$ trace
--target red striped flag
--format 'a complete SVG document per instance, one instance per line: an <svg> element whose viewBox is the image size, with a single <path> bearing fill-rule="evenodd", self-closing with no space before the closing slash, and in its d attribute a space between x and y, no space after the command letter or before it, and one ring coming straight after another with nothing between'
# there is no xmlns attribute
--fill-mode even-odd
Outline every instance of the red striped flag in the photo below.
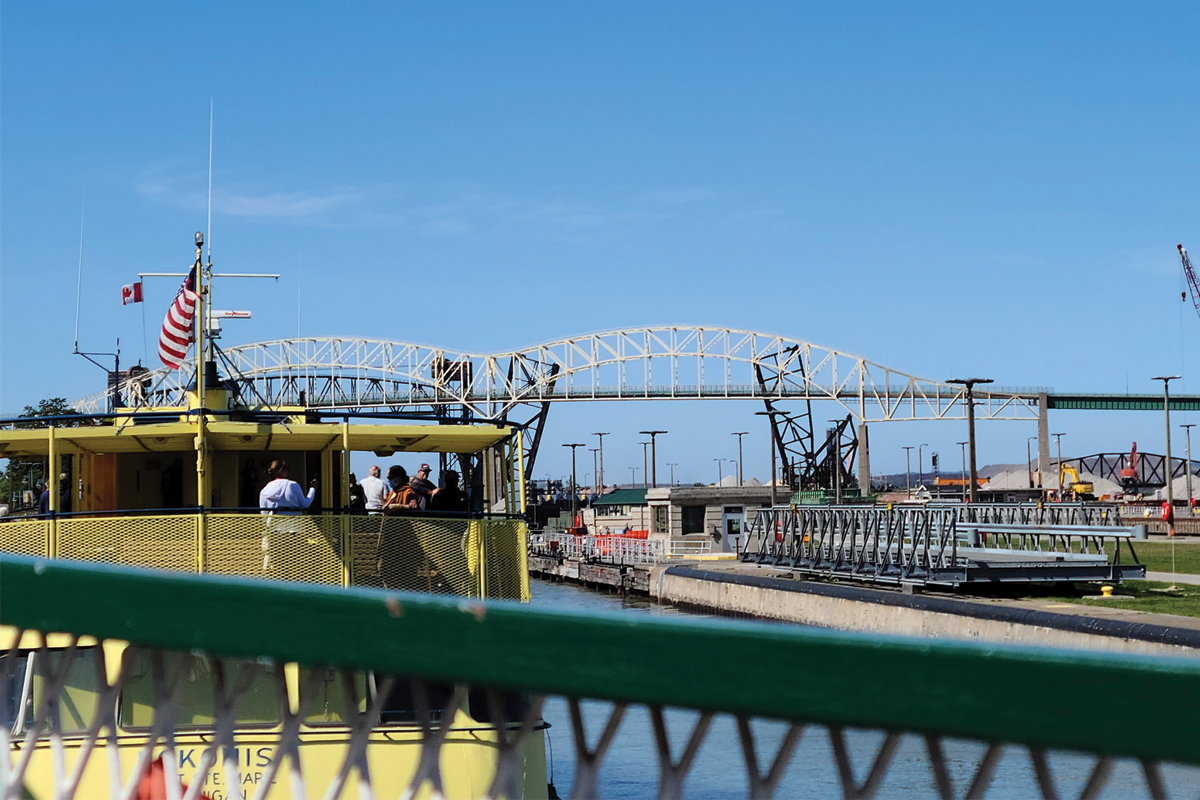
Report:
<svg viewBox="0 0 1200 800"><path fill-rule="evenodd" d="M195 290L196 271L194 266L176 296L164 319L159 339L159 354L163 364L172 369L178 369L186 358L193 336L193 327L198 301L198 296Z"/></svg>

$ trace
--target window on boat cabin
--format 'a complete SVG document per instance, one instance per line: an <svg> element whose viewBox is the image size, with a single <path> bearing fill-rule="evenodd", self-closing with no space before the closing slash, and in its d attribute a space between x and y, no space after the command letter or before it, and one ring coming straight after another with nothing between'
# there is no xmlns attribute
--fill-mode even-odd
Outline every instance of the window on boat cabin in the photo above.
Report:
<svg viewBox="0 0 1200 800"><path fill-rule="evenodd" d="M418 722L417 705L416 682L408 679L397 678L381 708L381 724L412 723ZM430 722L440 722L453 692L453 684L425 681L425 701L428 705ZM381 688L384 682L383 676L376 676L372 673L370 677L373 694Z"/></svg>
<svg viewBox="0 0 1200 800"><path fill-rule="evenodd" d="M349 719L345 680L341 671L330 668L300 669L300 690L307 713L305 719L306 725L346 725ZM412 680L398 678L394 682L388 696L381 705L381 724L404 724L418 722L416 698ZM351 672L351 684L356 712L360 713L366 710L368 698L374 698L383 684L383 678L372 673ZM440 721L449 702L453 689L452 684L426 682L426 697L431 722Z"/></svg>
<svg viewBox="0 0 1200 800"><path fill-rule="evenodd" d="M179 680L175 722L177 728L210 728L214 725L218 686L213 661L204 656L178 653L163 653L160 686L156 688L154 656L151 652L131 648L126 651L127 671L119 702L118 723L124 729L149 728L154 722L156 700L175 679ZM276 691L272 667L252 662L225 662L225 696L231 695L236 687L248 679L249 685L237 706L237 725L242 726L273 726L281 720L280 706Z"/></svg>
<svg viewBox="0 0 1200 800"><path fill-rule="evenodd" d="M45 699L45 691L49 677L58 669L65 651L56 649L41 653L30 653L17 656L5 655L3 659L16 658L17 662L4 673L3 684L0 688L0 724L15 732L26 729L37 721L36 713ZM86 732L94 719L98 696L103 688L98 682L94 648L78 648L67 670L59 700L59 715L62 732L68 735Z"/></svg>
<svg viewBox="0 0 1200 800"><path fill-rule="evenodd" d="M32 693L27 689L30 661L29 654L6 654L0 655L0 725L14 733L24 729L22 714L27 718L31 716Z"/></svg>
<svg viewBox="0 0 1200 800"><path fill-rule="evenodd" d="M685 506L681 507L682 520L682 534L703 533L706 507L702 505L697 506Z"/></svg>
<svg viewBox="0 0 1200 800"><path fill-rule="evenodd" d="M346 699L347 688L340 671L330 668L300 668L299 673L299 690L302 708L306 710L305 723L309 725L346 725L351 715L346 712L349 706ZM352 672L350 689L353 693L356 713L366 711L367 685L365 673Z"/></svg>

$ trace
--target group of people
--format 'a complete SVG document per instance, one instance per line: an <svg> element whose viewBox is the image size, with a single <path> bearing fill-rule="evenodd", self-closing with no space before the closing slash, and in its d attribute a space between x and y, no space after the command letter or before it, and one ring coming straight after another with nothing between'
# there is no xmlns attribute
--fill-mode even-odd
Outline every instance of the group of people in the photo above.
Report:
<svg viewBox="0 0 1200 800"><path fill-rule="evenodd" d="M442 487L429 480L432 468L423 462L418 469L415 477L410 477L402 466L394 465L389 468L386 481L381 476L380 466L370 466L368 477L359 482L353 473L349 474L350 492L350 513L391 515L413 511L444 512L466 512L468 508L467 497L459 485L460 477L456 471L444 470L441 474ZM288 467L285 461L275 459L267 470L268 482L260 492L258 505L265 511L300 511L310 508L316 497L317 480L311 480L308 492L304 493L297 482L290 480Z"/></svg>
<svg viewBox="0 0 1200 800"><path fill-rule="evenodd" d="M442 470L440 487L429 480L431 469L429 464L423 463L411 479L402 465L392 465L388 470L386 480L381 477L380 467L374 465L370 467L368 476L359 483L354 474L350 474L350 509L351 513L395 514L413 510L433 512L464 512L468 510L466 496L459 485L460 476L454 470Z"/></svg>

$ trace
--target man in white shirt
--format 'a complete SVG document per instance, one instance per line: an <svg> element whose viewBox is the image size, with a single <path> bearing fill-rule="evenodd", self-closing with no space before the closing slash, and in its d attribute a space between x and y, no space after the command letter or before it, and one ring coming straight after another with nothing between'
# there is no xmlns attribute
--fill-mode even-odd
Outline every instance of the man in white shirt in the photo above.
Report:
<svg viewBox="0 0 1200 800"><path fill-rule="evenodd" d="M380 477L381 471L379 466L374 465L369 468L369 475L360 482L364 492L365 500L365 508L370 512L378 513L382 508L387 492L386 484Z"/></svg>

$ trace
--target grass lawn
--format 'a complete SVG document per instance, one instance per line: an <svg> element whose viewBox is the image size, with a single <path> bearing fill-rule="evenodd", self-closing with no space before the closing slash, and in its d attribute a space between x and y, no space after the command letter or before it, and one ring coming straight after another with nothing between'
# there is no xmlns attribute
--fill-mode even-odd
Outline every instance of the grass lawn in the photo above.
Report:
<svg viewBox="0 0 1200 800"><path fill-rule="evenodd" d="M1164 541L1138 541L1134 545L1139 561L1151 571L1171 572L1171 543ZM1200 574L1200 544L1189 538L1189 540L1175 542L1176 572L1190 574ZM1123 561L1127 556L1124 546L1122 548Z"/></svg>
<svg viewBox="0 0 1200 800"><path fill-rule="evenodd" d="M1085 594L1099 594L1099 585L1082 585L1076 595L1043 595L1026 598L1041 601L1054 601L1086 605L1110 607L1157 613L1194 617L1200 617L1200 585L1178 584L1178 591L1163 592L1170 584L1154 581L1128 581L1114 588L1114 594L1130 596L1135 599L1094 600L1086 599Z"/></svg>

